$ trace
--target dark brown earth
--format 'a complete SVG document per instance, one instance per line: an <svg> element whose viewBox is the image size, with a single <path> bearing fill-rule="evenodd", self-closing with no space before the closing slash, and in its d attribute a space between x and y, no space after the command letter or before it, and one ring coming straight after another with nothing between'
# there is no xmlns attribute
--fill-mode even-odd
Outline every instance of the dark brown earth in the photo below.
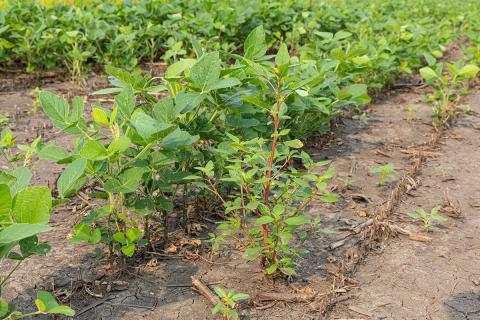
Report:
<svg viewBox="0 0 480 320"><path fill-rule="evenodd" d="M242 319L480 319L480 265L478 261L480 252L479 221L476 208L480 207L479 140L480 121L475 112L460 119L446 132L436 149L431 150L417 181L417 187L409 193L388 220L416 234L422 234L421 227L403 214L423 206L426 210L444 202L447 190L451 200L462 212L461 218L450 218L428 235L433 239L428 243L413 241L403 236L380 242L369 248L367 258L355 268L354 279L339 286L339 277L335 278L336 297L324 294L331 290L338 263L345 255L355 262L365 254L349 248L354 241L347 241L336 250L329 250L327 246L351 234L354 227L368 220L376 206L386 201L400 176L412 166L412 147L430 140L433 130L430 124L430 108L421 102L422 90L391 93L385 100L369 107L369 123L364 127L355 120L344 118L329 145L321 149L312 147L306 149L317 159L331 159L338 175L330 187L340 196L336 206L315 204L308 208L309 214L321 216L325 230L320 230L305 245L307 252L299 262L299 275L287 280L265 280L256 265L245 263L240 250L224 249L218 256L209 257L205 233L213 223L199 217L195 222L204 230L191 239L173 227L170 236L177 248L184 246L179 255L167 255L138 257L123 274L118 274L109 269L106 261L93 258L92 247L68 243L72 227L86 213L80 201L73 199L71 204L56 208L50 222L55 231L42 237L52 245L52 252L46 257L38 257L21 266L5 290L5 297L15 302L22 311L32 307L35 291L42 289L53 291L62 302L72 306L78 313L78 319L212 319L211 307L204 297L192 291L190 277L194 275L206 283L251 294L252 300L240 306ZM61 138L42 112L33 113L31 89L12 85L0 94L0 114L9 113L10 127L17 134L19 143L29 142L40 134L47 141L54 140L60 145L69 146L70 139ZM85 95L105 85L105 80L97 77L87 81L88 88L81 88L69 82L43 83L42 88L70 97L75 94L91 99ZM62 167L41 161L35 165L35 183L53 185ZM317 296L311 300L293 303L260 301L264 292L275 292L283 295L316 292ZM378 176L370 173L371 166L393 162L398 173L386 187L377 187ZM405 107L410 104L420 104L414 120L408 123ZM475 93L467 99L474 111L480 111L480 94ZM7 265L0 265L1 275L7 270ZM199 247L191 240L201 240ZM351 180L351 185L345 185L345 179ZM329 304L326 315L322 313Z"/></svg>

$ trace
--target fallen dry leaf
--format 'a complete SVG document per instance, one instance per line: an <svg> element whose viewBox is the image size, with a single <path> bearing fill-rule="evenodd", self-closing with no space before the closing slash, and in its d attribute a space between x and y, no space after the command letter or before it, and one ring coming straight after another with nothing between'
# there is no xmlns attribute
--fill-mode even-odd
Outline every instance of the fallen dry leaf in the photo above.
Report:
<svg viewBox="0 0 480 320"><path fill-rule="evenodd" d="M165 253L170 254L171 254L177 253L177 247L173 244L171 244L166 250L165 248Z"/></svg>
<svg viewBox="0 0 480 320"><path fill-rule="evenodd" d="M147 266L150 267L156 267L157 265L157 259L155 258L153 258L147 262Z"/></svg>
<svg viewBox="0 0 480 320"><path fill-rule="evenodd" d="M357 210L356 212L357 216L362 217L367 217L369 216L368 212L367 212L363 210Z"/></svg>

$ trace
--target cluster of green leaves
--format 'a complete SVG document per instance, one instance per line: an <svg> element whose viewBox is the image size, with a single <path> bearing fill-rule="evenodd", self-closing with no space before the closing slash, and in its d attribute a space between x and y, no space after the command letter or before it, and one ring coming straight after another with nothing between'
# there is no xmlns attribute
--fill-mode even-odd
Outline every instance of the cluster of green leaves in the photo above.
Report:
<svg viewBox="0 0 480 320"><path fill-rule="evenodd" d="M238 302L249 299L251 297L247 294L243 293L235 293L234 289L229 290L227 294L222 288L218 287L214 287L214 291L221 300L212 310L212 314L216 314L221 313L224 319L228 320L233 319L233 320L238 319L238 312L236 309Z"/></svg>
<svg viewBox="0 0 480 320"><path fill-rule="evenodd" d="M406 213L408 216L417 221L421 221L423 224L423 228L425 232L430 232L432 229L432 223L435 222L443 222L447 220L447 219L439 214L437 213L441 210L441 206L437 206L433 208L432 208L430 212L428 214L423 208L419 208L416 212L410 212Z"/></svg>
<svg viewBox="0 0 480 320"><path fill-rule="evenodd" d="M286 45L282 45L275 56L266 55L268 47L263 27L257 27L247 38L244 45L245 56L225 54L231 61L223 64L219 51L207 53L196 47L197 59L183 59L170 66L161 80L107 66L114 87L102 90L96 94L116 93L113 109L104 108L98 102L91 107L91 121L86 121L84 104L80 98L74 97L70 106L63 98L47 92L40 93L41 105L56 127L65 132L77 136L71 153L53 144L38 147L39 157L68 165L59 178L57 185L59 198L70 197L88 182L101 188L91 196L107 199L107 204L93 210L75 229L74 241L85 241L91 244L104 243L110 248L110 252L124 256L132 256L138 248L148 244L150 224L158 221L163 227L165 241L167 237L167 220L181 197L185 198L211 191L224 200L230 228L248 224L244 236L254 240L249 243L248 254L249 260L262 256L269 266L268 273L283 272L292 274L290 245L294 230L302 226L316 226L320 220L304 216L301 209L319 196L324 201L334 201L335 197L329 194L326 182L334 173L332 169L323 174L306 173L292 168L293 159L300 159L308 169L325 166L326 162L316 163L304 152L296 151L303 145L287 126L294 128L294 124L319 115L307 114L298 110L307 101L314 103L318 96L314 88L321 85L323 76L312 61L302 63L296 58L290 58ZM355 97L368 98L365 89L352 84L354 94L334 89L330 94L337 94L354 105ZM241 201L245 204L243 219L238 219L238 206ZM268 236L258 237L258 224ZM165 91L165 96L158 98L158 91Z"/></svg>
<svg viewBox="0 0 480 320"><path fill-rule="evenodd" d="M190 0L186 1L141 0L133 1L86 1L74 6L63 4L44 7L36 1L27 0L8 1L0 15L0 63L19 62L25 65L29 72L37 68L49 68L66 65L76 77L88 64L111 64L121 66L133 66L142 61L157 61L161 59L171 62L194 53L188 48L193 36L206 49L233 52L240 49L249 32L260 24L264 25L270 43L286 42L292 50L299 51L302 55L331 56L343 62L339 68L355 69L365 75L361 77L377 85L385 83L393 74L408 73L422 64L424 52L439 56L445 45L457 36L458 31L474 31L479 10L478 2L474 0L458 1L415 0L399 1L394 0L374 1L315 1L303 0L271 1L261 0L239 1Z"/></svg>
<svg viewBox="0 0 480 320"><path fill-rule="evenodd" d="M454 63L436 63L436 59L432 58L428 60L430 66L424 67L420 69L420 74L434 90L433 93L426 96L426 100L432 105L433 113L433 123L434 127L440 127L446 123L450 117L458 111L457 103L461 95L465 93L462 87L462 83L469 79L476 77L480 69L479 67L473 64L467 64L463 61L458 61Z"/></svg>
<svg viewBox="0 0 480 320"><path fill-rule="evenodd" d="M370 171L371 173L376 174L380 174L379 183L378 181L378 186L384 186L386 182L387 179L391 179L395 177L396 171L394 165L390 163L388 163L384 165L377 165L372 167Z"/></svg>
<svg viewBox="0 0 480 320"><path fill-rule="evenodd" d="M26 314L15 310L15 305L8 303L1 299L3 288L20 265L30 257L34 255L45 256L51 249L50 244L39 242L38 235L53 230L48 224L50 218L52 206L52 197L50 189L44 186L29 186L32 174L27 166L30 161L32 150L36 150L40 140L36 139L31 146L22 145L18 146L21 151L18 155L14 155L15 136L5 127L0 134L0 153L7 164L11 164L8 169L0 169L0 261L9 260L17 261L9 272L0 279L0 318L13 320L43 314L60 314L72 316L76 313L68 307L59 305L50 293L43 291L38 291L36 303L38 311ZM24 165L16 167L15 164L19 158L24 158Z"/></svg>

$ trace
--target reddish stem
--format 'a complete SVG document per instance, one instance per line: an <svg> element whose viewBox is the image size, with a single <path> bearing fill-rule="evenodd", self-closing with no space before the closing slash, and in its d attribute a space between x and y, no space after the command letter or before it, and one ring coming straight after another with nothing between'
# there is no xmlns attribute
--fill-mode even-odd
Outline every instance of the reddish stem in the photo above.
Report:
<svg viewBox="0 0 480 320"><path fill-rule="evenodd" d="M274 131L270 157L268 164L268 169L266 173L267 179L264 191L264 197L263 195L265 205L269 206L269 201L271 182L272 169L274 162L276 150L278 134L278 130L280 117L279 115L281 107L281 77L277 75L276 105L275 112L273 117ZM264 248L268 251L270 246L267 242L269 235L268 224L262 225L263 232ZM274 264L276 256L276 252L273 252L271 259L271 262ZM262 257L261 262L264 267L265 264L265 257Z"/></svg>

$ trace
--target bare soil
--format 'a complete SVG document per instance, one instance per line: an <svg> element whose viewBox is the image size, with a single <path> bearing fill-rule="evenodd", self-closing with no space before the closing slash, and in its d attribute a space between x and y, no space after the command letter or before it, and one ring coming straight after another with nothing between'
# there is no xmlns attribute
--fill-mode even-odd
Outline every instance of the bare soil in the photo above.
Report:
<svg viewBox="0 0 480 320"><path fill-rule="evenodd" d="M52 252L46 257L38 257L21 266L6 288L6 298L15 302L22 311L33 307L34 291L41 289L52 290L63 303L71 305L77 312L77 319L213 319L210 306L205 298L192 290L190 277L194 275L205 283L250 294L252 299L239 307L243 319L480 319L480 265L477 261L480 253L480 239L477 235L480 222L475 208L480 207L480 176L478 172L480 153L478 135L480 121L474 111L479 111L480 95L474 92L468 99L474 112L460 119L446 132L437 148L430 151L414 187L389 219L393 223L416 234L422 234L421 227L403 214L423 206L426 210L444 202L447 189L451 202L462 211L461 217L449 217L447 222L436 226L429 243L413 241L403 236L374 242L374 246L356 246L361 239L353 234L358 226L368 221L376 208L388 199L397 181L412 165L415 146L430 140L433 133L429 107L421 101L422 90L410 90L393 94L368 108L369 121L366 127L347 117L343 119L327 146L306 148L316 160L330 159L338 174L330 187L340 196L337 205L314 204L308 208L308 214L322 217L322 228L305 245L306 253L299 261L299 275L286 279L264 279L256 264L243 261L241 250L225 249L217 256L209 257L206 231L213 229L212 218L198 216L194 222L199 231L194 237L188 237L173 225L170 236L178 254L165 254L159 245L159 255L143 255L130 261L128 271L117 273L110 269L105 260L94 259L92 247L68 243L72 227L87 211L78 199L55 209L51 224L56 230L42 237L52 245ZM31 87L12 85L0 94L0 114L8 113L10 117L9 127L17 134L19 143L29 142L40 134L47 141L55 140L59 145L69 146L72 139L61 137L41 110L33 114ZM87 89L68 82L39 83L43 88L70 97L77 94L92 102L92 98L85 94L105 86L105 79L95 77L87 81ZM35 183L54 186L62 167L41 161L35 165ZM379 177L370 173L371 166L393 162L397 175L384 187L377 186ZM405 107L410 104L420 104L414 120L408 123ZM294 296L297 302L265 301L264 296L273 292L283 299ZM7 270L8 265L0 265L0 274ZM333 250L329 246L344 241Z"/></svg>

